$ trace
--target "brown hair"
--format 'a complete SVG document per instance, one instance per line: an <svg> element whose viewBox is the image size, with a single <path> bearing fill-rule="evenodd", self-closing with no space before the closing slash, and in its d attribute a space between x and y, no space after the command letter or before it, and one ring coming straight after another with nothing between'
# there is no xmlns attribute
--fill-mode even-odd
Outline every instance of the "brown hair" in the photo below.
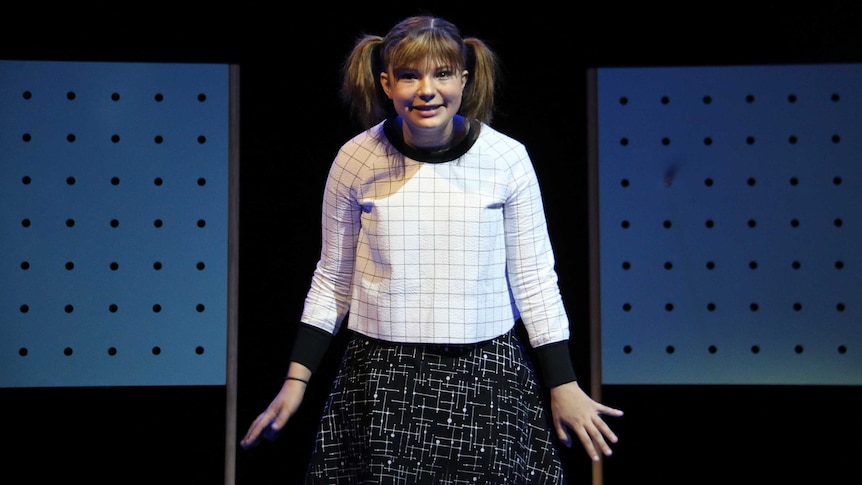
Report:
<svg viewBox="0 0 862 485"><path fill-rule="evenodd" d="M380 73L388 70L390 66L396 68L431 61L439 61L458 70L467 69L469 73L459 113L469 121L476 120L490 123L493 116L494 95L499 67L496 55L483 40L473 37L462 38L458 28L449 21L434 16L417 16L404 19L393 27L385 37L366 35L360 37L345 62L343 69L344 77L341 92L343 100L348 103L354 115L364 128L369 128L389 117L393 109L380 84Z"/></svg>

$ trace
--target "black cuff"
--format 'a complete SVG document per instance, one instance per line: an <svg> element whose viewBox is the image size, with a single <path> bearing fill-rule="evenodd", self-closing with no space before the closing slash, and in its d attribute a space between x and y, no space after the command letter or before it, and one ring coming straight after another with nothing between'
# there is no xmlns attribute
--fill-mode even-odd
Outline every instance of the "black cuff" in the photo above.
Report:
<svg viewBox="0 0 862 485"><path fill-rule="evenodd" d="M573 381L577 380L570 356L568 342L566 340L540 346L535 348L537 361L542 375L542 380L545 386L550 388Z"/></svg>
<svg viewBox="0 0 862 485"><path fill-rule="evenodd" d="M296 335L290 360L295 361L307 367L314 373L319 367L333 338L332 334L314 326L300 322Z"/></svg>

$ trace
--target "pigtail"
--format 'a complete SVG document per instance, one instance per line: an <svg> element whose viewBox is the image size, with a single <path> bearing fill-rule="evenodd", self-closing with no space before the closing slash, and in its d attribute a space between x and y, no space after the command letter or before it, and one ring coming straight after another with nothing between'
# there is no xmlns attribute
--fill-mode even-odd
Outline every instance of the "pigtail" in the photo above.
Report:
<svg viewBox="0 0 862 485"><path fill-rule="evenodd" d="M464 43L467 48L468 57L466 66L469 72L467 84L465 90L462 108L462 115L469 119L476 119L490 124L494 113L494 97L500 68L497 56L484 41L474 37L464 38Z"/></svg>
<svg viewBox="0 0 862 485"><path fill-rule="evenodd" d="M341 89L342 100L347 103L355 117L364 128L369 128L386 118L388 111L386 107L386 97L380 84L379 76L383 69L380 51L383 41L383 37L372 35L367 35L360 38L347 58L343 67L343 81Z"/></svg>

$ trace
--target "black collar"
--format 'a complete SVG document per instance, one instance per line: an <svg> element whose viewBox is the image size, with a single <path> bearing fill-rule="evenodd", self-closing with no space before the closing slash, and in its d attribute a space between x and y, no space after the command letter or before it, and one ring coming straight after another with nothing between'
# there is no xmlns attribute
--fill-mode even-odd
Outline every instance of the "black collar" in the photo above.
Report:
<svg viewBox="0 0 862 485"><path fill-rule="evenodd" d="M397 117L393 117L387 119L384 123L383 130L386 137L395 148L406 157L417 161L431 163L437 163L448 162L456 159L465 154L474 144L478 137L481 127L481 123L476 120L472 120L469 125L467 135L455 145L443 150L428 150L411 146L406 143L403 138L403 132Z"/></svg>

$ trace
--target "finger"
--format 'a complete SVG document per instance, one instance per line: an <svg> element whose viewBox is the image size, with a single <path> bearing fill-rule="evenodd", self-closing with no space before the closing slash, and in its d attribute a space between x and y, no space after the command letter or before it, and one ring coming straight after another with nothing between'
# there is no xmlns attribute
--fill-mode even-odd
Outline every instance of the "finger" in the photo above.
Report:
<svg viewBox="0 0 862 485"><path fill-rule="evenodd" d="M558 439L560 440L562 444L568 448L572 447L572 438L567 427L559 424L555 425Z"/></svg>

